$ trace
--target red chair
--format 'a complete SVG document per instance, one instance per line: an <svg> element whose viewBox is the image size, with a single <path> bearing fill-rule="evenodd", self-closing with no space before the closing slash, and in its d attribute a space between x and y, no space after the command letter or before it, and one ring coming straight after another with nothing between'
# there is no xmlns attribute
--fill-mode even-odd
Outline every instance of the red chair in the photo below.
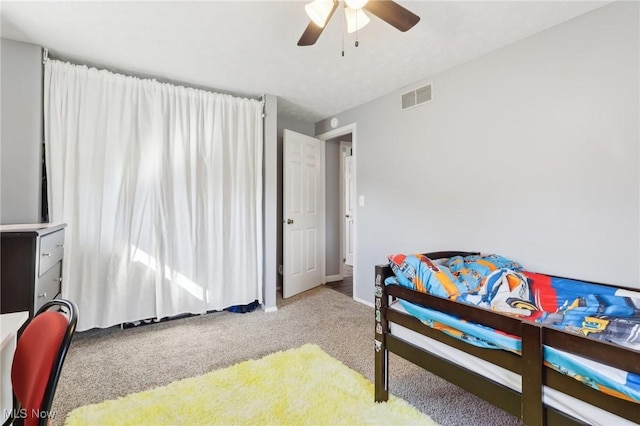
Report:
<svg viewBox="0 0 640 426"><path fill-rule="evenodd" d="M5 425L10 424L17 420L24 420L24 426L47 425L52 415L51 408L56 388L62 367L75 330L77 319L77 308L72 302L60 299L55 299L42 306L27 325L18 340L13 360L11 374L14 399L17 403Z"/></svg>

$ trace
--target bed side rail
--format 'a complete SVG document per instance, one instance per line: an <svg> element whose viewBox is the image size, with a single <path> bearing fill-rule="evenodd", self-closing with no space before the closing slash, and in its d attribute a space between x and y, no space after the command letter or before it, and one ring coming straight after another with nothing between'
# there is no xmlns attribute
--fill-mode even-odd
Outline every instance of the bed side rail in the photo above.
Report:
<svg viewBox="0 0 640 426"><path fill-rule="evenodd" d="M640 375L640 352L632 349L557 329L547 325L535 324L542 329L543 344L551 347L578 355L629 372ZM526 320L475 306L457 302L431 295L417 292L397 285L388 285L383 290L386 295L398 298L449 314L463 319L490 327L518 337L522 337L522 329L525 324L532 324Z"/></svg>

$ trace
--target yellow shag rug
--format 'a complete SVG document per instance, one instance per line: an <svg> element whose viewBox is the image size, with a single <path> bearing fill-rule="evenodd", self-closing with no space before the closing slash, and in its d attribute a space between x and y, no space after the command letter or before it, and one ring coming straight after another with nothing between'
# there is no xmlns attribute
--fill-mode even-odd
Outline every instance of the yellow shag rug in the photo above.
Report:
<svg viewBox="0 0 640 426"><path fill-rule="evenodd" d="M374 385L360 374L328 355L319 346L307 344L302 347L272 354L258 360L250 360L200 376L174 382L166 386L130 395L119 399L81 407L70 412L65 421L66 426L90 425L324 425L438 425L401 399L391 396L387 403L374 403Z"/></svg>

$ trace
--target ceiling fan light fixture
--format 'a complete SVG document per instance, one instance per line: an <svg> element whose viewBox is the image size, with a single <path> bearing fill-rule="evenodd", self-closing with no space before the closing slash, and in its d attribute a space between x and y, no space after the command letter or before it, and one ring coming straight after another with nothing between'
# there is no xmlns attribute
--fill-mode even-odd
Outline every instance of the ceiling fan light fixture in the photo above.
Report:
<svg viewBox="0 0 640 426"><path fill-rule="evenodd" d="M326 25L328 19L334 6L334 0L315 0L305 6L305 10L310 19L318 26L322 28Z"/></svg>
<svg viewBox="0 0 640 426"><path fill-rule="evenodd" d="M370 19L362 9L354 9L350 7L345 7L345 13L347 24L347 31L349 34L359 30L365 27L370 21Z"/></svg>
<svg viewBox="0 0 640 426"><path fill-rule="evenodd" d="M339 4L345 6L345 24L349 33L356 31L367 25L370 21L369 16L364 12L370 13L399 30L405 32L412 28L420 21L420 17L405 8L393 0L381 0L369 2L368 0L314 0L305 6L306 11L311 19L298 42L298 46L310 46L316 43L327 23L334 14ZM357 33L355 44L358 47Z"/></svg>
<svg viewBox="0 0 640 426"><path fill-rule="evenodd" d="M368 2L368 0L345 0L346 5L350 8L355 9L360 9L364 7Z"/></svg>

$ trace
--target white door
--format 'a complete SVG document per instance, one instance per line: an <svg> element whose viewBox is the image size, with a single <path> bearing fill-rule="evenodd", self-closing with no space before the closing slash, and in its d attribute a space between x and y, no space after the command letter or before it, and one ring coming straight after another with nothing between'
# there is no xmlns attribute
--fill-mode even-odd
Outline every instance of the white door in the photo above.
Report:
<svg viewBox="0 0 640 426"><path fill-rule="evenodd" d="M353 155L349 155L345 157L344 168L344 204L345 208L344 217L345 222L344 233L344 242L345 264L353 267L353 248L354 200L355 196L354 191L353 168Z"/></svg>
<svg viewBox="0 0 640 426"><path fill-rule="evenodd" d="M287 298L322 284L324 269L323 265L324 235L324 141L284 129L283 148L283 277L283 297Z"/></svg>

